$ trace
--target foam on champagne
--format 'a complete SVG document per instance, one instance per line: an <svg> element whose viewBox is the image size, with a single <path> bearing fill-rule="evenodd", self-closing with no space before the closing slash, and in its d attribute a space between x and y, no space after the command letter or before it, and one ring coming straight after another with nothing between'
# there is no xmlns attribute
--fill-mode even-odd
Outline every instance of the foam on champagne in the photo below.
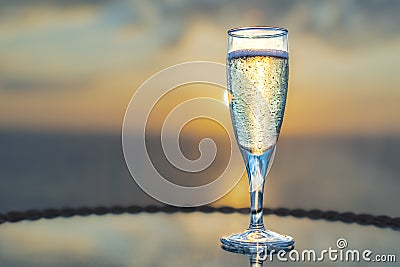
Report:
<svg viewBox="0 0 400 267"><path fill-rule="evenodd" d="M260 155L276 144L282 123L286 100L288 81L288 53L280 50L241 50L228 53L227 61L228 89L230 93L230 104L232 120L239 146L256 155Z"/></svg>

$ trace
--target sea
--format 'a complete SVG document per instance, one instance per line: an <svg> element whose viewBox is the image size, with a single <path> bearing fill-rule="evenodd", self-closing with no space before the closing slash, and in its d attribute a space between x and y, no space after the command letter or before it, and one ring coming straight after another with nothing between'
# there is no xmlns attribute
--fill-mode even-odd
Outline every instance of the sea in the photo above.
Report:
<svg viewBox="0 0 400 267"><path fill-rule="evenodd" d="M33 209L127 205L161 205L161 203L144 193L131 176L125 163L120 134L83 134L0 131L0 213ZM352 137L283 137L278 141L276 157L266 183L265 205L273 208L277 207L345 211L378 215L400 216L400 196L399 192L400 184L400 138L396 136ZM212 205L247 206L248 183L245 175L235 190ZM160 162L157 168L167 173L170 166L162 153L152 153L153 161ZM192 156L198 153L197 143L187 138L182 142ZM209 183L213 170L203 177L197 174L195 184ZM156 147L159 143L158 137L148 137L148 147ZM172 172L168 175L178 181L180 174ZM179 181L181 183L193 184L189 177ZM227 153L223 147L216 153L222 153L221 159ZM219 171L224 166L217 166L213 172ZM215 164L227 164L223 159Z"/></svg>

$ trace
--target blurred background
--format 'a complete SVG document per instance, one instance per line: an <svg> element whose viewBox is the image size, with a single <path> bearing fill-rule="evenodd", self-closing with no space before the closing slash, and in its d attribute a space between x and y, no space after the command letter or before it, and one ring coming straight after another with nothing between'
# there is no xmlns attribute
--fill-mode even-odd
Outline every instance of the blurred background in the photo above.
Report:
<svg viewBox="0 0 400 267"><path fill-rule="evenodd" d="M171 65L194 60L225 62L227 28L255 25L276 25L289 29L290 51L290 85L285 117L274 165L267 181L265 202L269 207L316 208L400 216L399 209L394 203L399 203L400 167L398 152L400 148L400 74L400 2L394 0L340 1L240 1L214 0L122 1L62 0L0 1L0 211L103 205L144 205L156 202L141 191L130 176L123 158L121 142L121 128L125 110L136 89L150 76ZM223 140L224 134L217 125L201 126L210 122L197 121L182 133L183 147L189 157L196 158L199 136ZM150 121L148 142L157 146L159 115L168 113L177 96L192 97L181 87L174 95L163 98ZM235 189L213 205L249 206L247 182L245 176ZM160 162L159 168L169 168L161 153L153 153L153 160ZM213 92L212 86L193 85L199 91ZM202 177L209 181L212 173ZM223 155L217 165L225 162Z"/></svg>
<svg viewBox="0 0 400 267"><path fill-rule="evenodd" d="M0 213L17 210L88 206L135 205L160 204L142 192L130 176L124 161L121 142L121 130L125 110L136 89L150 76L169 66L187 61L204 60L224 63L227 43L226 31L233 27L257 25L276 25L289 29L290 59L290 81L286 112L275 161L267 180L265 205L272 208L278 207L346 211L379 215L399 216L400 152L400 2L395 0L350 0L340 1L316 0L288 1L168 0L164 1L128 0L115 1L107 0L26 0L4 1L0 2ZM69 266L92 262L94 266L129 266L140 263L134 255L140 255L142 265L159 266L162 256L166 266L192 265L193 259L175 255L192 255L188 247L204 253L194 262L210 259L221 253L221 261L214 261L214 266L221 266L226 261L241 267L248 264L246 258L235 258L218 251L218 236L243 229L248 222L247 216L187 215L163 215L112 216L48 220L0 225L0 263L5 266ZM218 144L218 154L213 167L195 176L179 173L166 161L159 144L160 126L165 116L176 105L199 94L222 98L221 88L198 84L178 88L160 100L149 119L147 142L153 162L172 181L185 185L210 182L225 168L229 142L221 127L206 120L196 120L184 127L181 137L182 152L190 159L199 157L198 144L202 137L210 137ZM377 246L398 248L398 241L392 233L379 229L305 220L268 216L268 224L294 236L299 247L316 246L331 246L338 237L351 237L350 244L361 247ZM247 178L243 177L232 191L212 205L249 206ZM189 244L178 242L173 246L165 240L179 240L180 236L189 236L197 241ZM153 253L162 250L166 252L155 258Z"/></svg>

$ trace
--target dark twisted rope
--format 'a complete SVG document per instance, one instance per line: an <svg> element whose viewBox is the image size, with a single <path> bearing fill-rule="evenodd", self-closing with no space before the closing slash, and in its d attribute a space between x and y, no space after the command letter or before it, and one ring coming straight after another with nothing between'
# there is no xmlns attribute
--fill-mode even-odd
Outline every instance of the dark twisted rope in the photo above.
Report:
<svg viewBox="0 0 400 267"><path fill-rule="evenodd" d="M245 214L249 214L250 208L236 208L226 206L222 207L202 206L198 207L184 208L169 206L154 206L125 206L101 207L89 208L85 207L79 208L70 208L21 211L14 211L3 214L0 213L0 225L7 222L12 223L27 220L32 221L42 219L50 219L60 217L68 218L75 216L101 215L110 214L121 214L126 213L130 214L149 213L164 213L169 214L181 212L184 213L201 212L206 214L213 213L234 214L232 213ZM400 218L392 218L388 216L376 216L368 214L355 214L351 212L340 213L335 211L310 210L279 208L274 209L268 208L264 208L264 214L271 214L283 217L286 216L292 216L298 218L307 218L315 220L338 221L345 223L355 223L361 225L371 225L382 228L390 228L394 230L400 230Z"/></svg>

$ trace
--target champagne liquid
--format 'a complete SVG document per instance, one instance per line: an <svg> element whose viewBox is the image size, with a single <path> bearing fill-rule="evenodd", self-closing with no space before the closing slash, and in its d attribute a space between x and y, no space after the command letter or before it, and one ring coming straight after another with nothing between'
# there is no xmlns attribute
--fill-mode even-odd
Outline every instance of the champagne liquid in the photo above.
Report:
<svg viewBox="0 0 400 267"><path fill-rule="evenodd" d="M238 143L241 148L246 150L255 155L260 155L276 144L282 123L286 101L288 82L288 56L287 52L275 50L241 50L228 53L227 62L228 88L230 95L230 105L232 121Z"/></svg>

